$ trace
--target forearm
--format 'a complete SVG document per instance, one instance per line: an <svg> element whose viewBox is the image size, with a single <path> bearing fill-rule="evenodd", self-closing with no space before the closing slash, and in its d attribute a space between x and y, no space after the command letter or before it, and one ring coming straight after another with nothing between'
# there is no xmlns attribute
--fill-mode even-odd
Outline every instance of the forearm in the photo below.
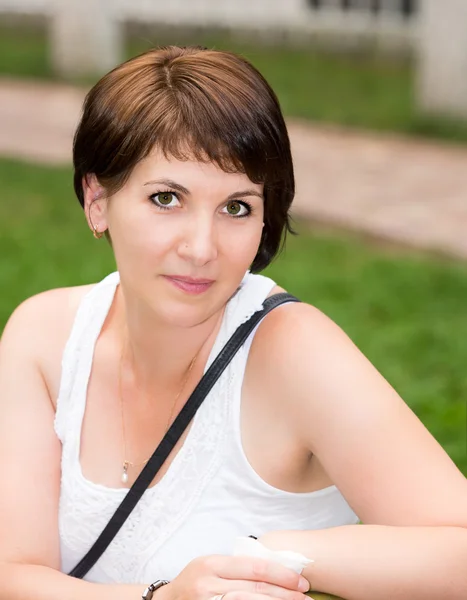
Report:
<svg viewBox="0 0 467 600"><path fill-rule="evenodd" d="M299 531L273 532L260 539L265 545L273 549L292 550L302 553L315 561L302 574L309 579L312 589L334 594L348 600L464 600L467 596L467 529L451 527L397 527L373 525L352 525L314 531Z"/></svg>
<svg viewBox="0 0 467 600"><path fill-rule="evenodd" d="M0 600L131 600L139 600L146 585L98 584L90 583L70 577L53 569L42 566L2 563L0 567Z"/></svg>

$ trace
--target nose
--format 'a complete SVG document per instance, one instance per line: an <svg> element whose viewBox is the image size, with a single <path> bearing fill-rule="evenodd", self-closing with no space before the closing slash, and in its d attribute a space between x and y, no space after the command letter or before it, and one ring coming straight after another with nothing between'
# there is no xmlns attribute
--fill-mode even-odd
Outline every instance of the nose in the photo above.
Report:
<svg viewBox="0 0 467 600"><path fill-rule="evenodd" d="M197 216L191 215L186 224L180 240L178 251L179 256L185 260L192 262L194 266L201 267L216 259L218 254L217 241L217 234L215 224L210 216L201 214Z"/></svg>

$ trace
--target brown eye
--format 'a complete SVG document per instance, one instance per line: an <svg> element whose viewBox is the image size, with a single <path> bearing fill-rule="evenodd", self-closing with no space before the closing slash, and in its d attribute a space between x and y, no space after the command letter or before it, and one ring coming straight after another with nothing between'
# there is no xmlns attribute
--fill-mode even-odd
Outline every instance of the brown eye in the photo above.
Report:
<svg viewBox="0 0 467 600"><path fill-rule="evenodd" d="M164 191L166 192L162 192L156 193L151 195L150 198L153 203L160 208L173 208L179 206L180 204L178 201L177 195L175 193L168 191Z"/></svg>
<svg viewBox="0 0 467 600"><path fill-rule="evenodd" d="M228 213L235 216L239 214L241 210L242 206L239 202L233 201L227 205L227 209Z"/></svg>
<svg viewBox="0 0 467 600"><path fill-rule="evenodd" d="M165 193L161 193L157 194L158 200L160 204L164 205L168 205L172 202L174 198L174 194L170 192L163 192Z"/></svg>
<svg viewBox="0 0 467 600"><path fill-rule="evenodd" d="M240 218L249 216L252 212L252 208L247 202L232 200L224 207L223 212L233 217Z"/></svg>

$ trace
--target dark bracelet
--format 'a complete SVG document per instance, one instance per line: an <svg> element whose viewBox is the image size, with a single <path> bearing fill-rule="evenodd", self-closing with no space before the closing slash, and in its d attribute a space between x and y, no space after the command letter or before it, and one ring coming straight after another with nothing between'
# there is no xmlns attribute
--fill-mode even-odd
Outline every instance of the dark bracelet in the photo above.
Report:
<svg viewBox="0 0 467 600"><path fill-rule="evenodd" d="M161 587L168 584L170 582L166 580L157 580L146 588L142 594L142 600L152 600L154 592L160 588Z"/></svg>

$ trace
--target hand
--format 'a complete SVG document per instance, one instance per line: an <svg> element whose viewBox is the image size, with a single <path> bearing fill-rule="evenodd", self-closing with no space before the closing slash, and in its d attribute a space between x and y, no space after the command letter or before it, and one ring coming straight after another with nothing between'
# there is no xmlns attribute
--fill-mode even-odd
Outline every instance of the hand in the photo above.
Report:
<svg viewBox="0 0 467 600"><path fill-rule="evenodd" d="M308 600L303 593L309 590L309 584L306 579L289 569L271 561L255 558L238 556L233 557L215 555L198 558L189 563L185 569L169 584L160 590L160 600L210 600L219 595L224 596L223 600Z"/></svg>

